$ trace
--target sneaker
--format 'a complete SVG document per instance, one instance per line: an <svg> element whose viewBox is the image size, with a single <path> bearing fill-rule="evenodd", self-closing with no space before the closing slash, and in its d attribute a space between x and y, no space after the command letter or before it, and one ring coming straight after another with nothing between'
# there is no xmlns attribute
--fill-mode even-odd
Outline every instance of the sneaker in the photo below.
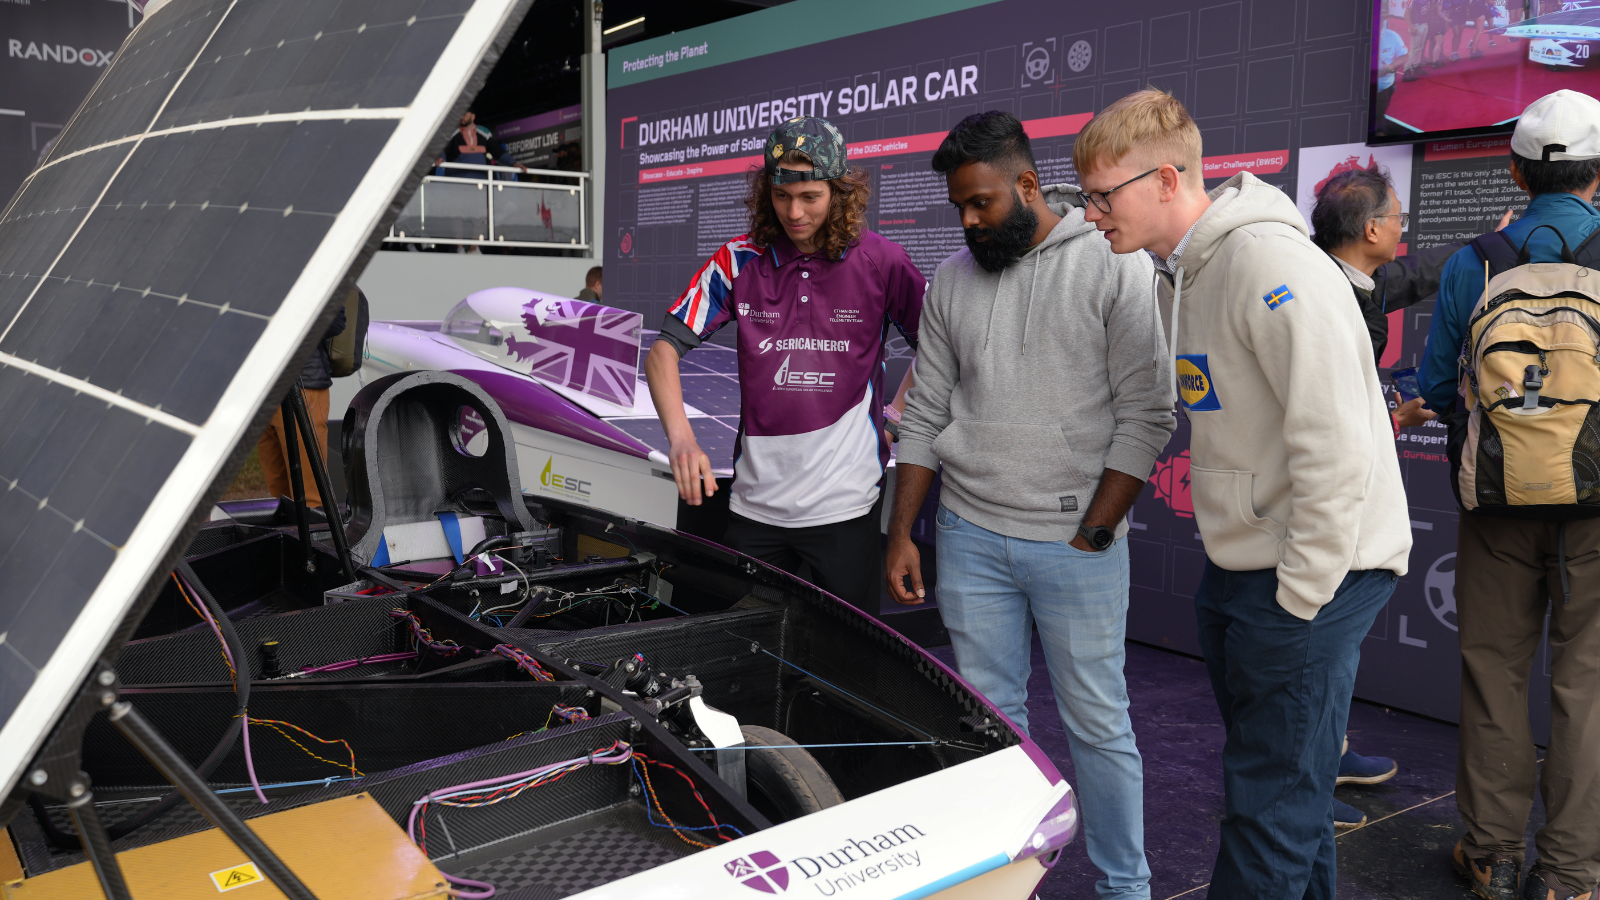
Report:
<svg viewBox="0 0 1600 900"><path fill-rule="evenodd" d="M1505 854L1494 854L1484 859L1467 859L1462 844L1459 840L1452 853L1452 865L1456 873L1467 880L1473 893L1488 900L1519 900L1520 863Z"/></svg>
<svg viewBox="0 0 1600 900"><path fill-rule="evenodd" d="M1347 749L1341 757L1336 784L1377 784L1388 780L1398 773L1397 763L1392 759L1380 757L1365 757Z"/></svg>
<svg viewBox="0 0 1600 900"><path fill-rule="evenodd" d="M1450 55L1450 60L1453 62L1460 61L1460 57L1458 53L1452 52Z"/></svg>
<svg viewBox="0 0 1600 900"><path fill-rule="evenodd" d="M1591 890L1581 894L1568 888L1552 873L1535 864L1529 871L1523 883L1522 900L1594 900L1595 892Z"/></svg>
<svg viewBox="0 0 1600 900"><path fill-rule="evenodd" d="M1347 830L1356 828L1366 824L1367 816L1359 810L1335 798L1333 802L1333 816L1336 830Z"/></svg>
<svg viewBox="0 0 1600 900"><path fill-rule="evenodd" d="M1407 68L1402 78L1403 81L1408 82L1412 82L1417 80L1418 74L1415 68Z"/></svg>
<svg viewBox="0 0 1600 900"><path fill-rule="evenodd" d="M1474 59L1482 57L1484 54L1484 50L1474 48L1471 52L1470 56Z"/></svg>

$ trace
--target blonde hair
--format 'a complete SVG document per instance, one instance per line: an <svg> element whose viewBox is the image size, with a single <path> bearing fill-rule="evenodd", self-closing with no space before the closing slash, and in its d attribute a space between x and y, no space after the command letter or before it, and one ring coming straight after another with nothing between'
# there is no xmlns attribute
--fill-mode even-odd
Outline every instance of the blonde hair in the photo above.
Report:
<svg viewBox="0 0 1600 900"><path fill-rule="evenodd" d="M1194 121L1182 103L1167 92L1152 87L1124 96L1093 118L1078 136L1073 147L1073 162L1081 177L1100 167L1117 165L1131 155L1140 169L1168 164L1186 167L1182 179L1194 186L1203 186L1201 135Z"/></svg>

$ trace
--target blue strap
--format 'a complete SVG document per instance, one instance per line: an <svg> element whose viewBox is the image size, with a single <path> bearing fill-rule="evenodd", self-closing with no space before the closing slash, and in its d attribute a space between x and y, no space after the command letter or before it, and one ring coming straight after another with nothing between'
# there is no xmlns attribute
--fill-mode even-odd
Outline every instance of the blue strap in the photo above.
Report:
<svg viewBox="0 0 1600 900"><path fill-rule="evenodd" d="M459 521L456 513L450 512L441 512L436 514L440 521L453 555L458 565L465 562Z"/></svg>

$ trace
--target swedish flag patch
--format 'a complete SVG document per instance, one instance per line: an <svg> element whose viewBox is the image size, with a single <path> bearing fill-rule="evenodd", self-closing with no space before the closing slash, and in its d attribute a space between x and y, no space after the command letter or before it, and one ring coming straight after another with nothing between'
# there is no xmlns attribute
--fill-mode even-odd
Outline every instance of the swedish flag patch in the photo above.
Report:
<svg viewBox="0 0 1600 900"><path fill-rule="evenodd" d="M1285 303L1295 298L1287 285L1286 285L1282 285L1262 297L1269 309L1275 310Z"/></svg>

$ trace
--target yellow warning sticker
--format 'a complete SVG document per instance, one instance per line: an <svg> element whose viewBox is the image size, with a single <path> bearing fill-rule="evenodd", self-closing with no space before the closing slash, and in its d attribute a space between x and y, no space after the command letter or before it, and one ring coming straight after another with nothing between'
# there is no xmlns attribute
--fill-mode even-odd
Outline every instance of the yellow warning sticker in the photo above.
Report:
<svg viewBox="0 0 1600 900"><path fill-rule="evenodd" d="M261 882L263 878L254 864L248 862L210 873L210 877L219 892L225 892Z"/></svg>

